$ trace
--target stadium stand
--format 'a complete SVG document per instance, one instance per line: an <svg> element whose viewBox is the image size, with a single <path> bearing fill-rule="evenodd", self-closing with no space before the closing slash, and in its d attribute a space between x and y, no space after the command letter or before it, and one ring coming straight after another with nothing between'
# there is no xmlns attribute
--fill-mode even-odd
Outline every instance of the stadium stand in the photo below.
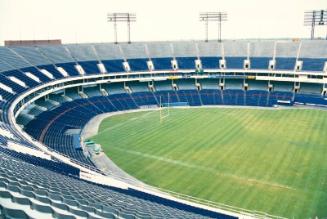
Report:
<svg viewBox="0 0 327 219"><path fill-rule="evenodd" d="M169 102L174 106L230 105L272 107L284 103L325 107L327 103L325 96L327 90L325 85L323 71L327 61L327 41L303 41L299 52L299 42L287 41L280 43L272 41L241 41L211 42L156 42L125 44L113 44L109 43L97 44L20 46L0 47L0 101L1 111L0 134L0 216L11 218L47 217L68 218L203 218L237 218L227 214L192 205L133 189L118 188L113 185L101 185L81 176L87 173L93 176L104 176L82 149L79 136L86 123L95 116L104 113L159 106L161 101L165 103ZM195 72L195 59L201 59L203 72ZM251 62L250 71L243 69L244 60L248 57ZM303 61L303 67L299 72L294 71L297 60ZM177 59L179 71L172 71L171 60ZM155 71L148 71L147 60L153 61ZM276 60L275 70L268 70L270 60ZM226 61L226 69L222 70L219 65L221 58ZM122 62L128 62L131 69L127 73ZM107 72L101 73L98 64L103 64ZM48 160L35 154L48 154Z"/></svg>

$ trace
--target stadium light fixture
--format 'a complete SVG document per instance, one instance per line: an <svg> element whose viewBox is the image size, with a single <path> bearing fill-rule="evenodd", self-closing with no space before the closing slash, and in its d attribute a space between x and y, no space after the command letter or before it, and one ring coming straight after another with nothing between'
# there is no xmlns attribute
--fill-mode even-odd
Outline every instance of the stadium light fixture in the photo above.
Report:
<svg viewBox="0 0 327 219"><path fill-rule="evenodd" d="M313 11L308 11L304 12L304 26L311 26L311 39L314 39L315 30L315 26L327 26L327 10L311 10ZM326 35L326 40L327 38L327 33Z"/></svg>
<svg viewBox="0 0 327 219"><path fill-rule="evenodd" d="M205 22L205 41L208 42L209 38L208 34L209 32L209 22L217 22L218 24L218 41L221 42L222 40L222 22L228 21L227 20L227 13L225 12L202 12L199 17L201 22Z"/></svg>
<svg viewBox="0 0 327 219"><path fill-rule="evenodd" d="M131 36L130 32L131 22L136 22L136 14L134 13L108 13L107 16L107 22L112 22L114 25L114 34L115 44L119 43L118 42L117 29L117 23L119 22L123 22L127 23L128 39L128 43L131 43Z"/></svg>

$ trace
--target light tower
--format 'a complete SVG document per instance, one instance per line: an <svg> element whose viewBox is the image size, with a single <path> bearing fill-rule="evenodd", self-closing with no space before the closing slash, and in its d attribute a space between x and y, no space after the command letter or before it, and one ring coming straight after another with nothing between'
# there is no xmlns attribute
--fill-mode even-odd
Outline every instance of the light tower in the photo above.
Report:
<svg viewBox="0 0 327 219"><path fill-rule="evenodd" d="M327 10L314 10L312 11L308 11L304 12L304 26L311 26L311 39L314 39L315 30L315 26L327 26ZM327 38L327 32L326 34L326 40Z"/></svg>
<svg viewBox="0 0 327 219"><path fill-rule="evenodd" d="M130 32L131 22L136 22L136 14L134 13L108 13L107 16L107 22L112 22L114 25L114 37L116 45L118 43L117 24L119 22L125 22L127 23L128 39L128 43L131 43L131 36Z"/></svg>
<svg viewBox="0 0 327 219"><path fill-rule="evenodd" d="M225 12L203 12L201 13L200 14L200 20L201 22L205 22L205 41L208 42L209 38L209 22L217 22L218 24L218 42L221 42L222 38L222 22L228 21L227 20L227 13Z"/></svg>

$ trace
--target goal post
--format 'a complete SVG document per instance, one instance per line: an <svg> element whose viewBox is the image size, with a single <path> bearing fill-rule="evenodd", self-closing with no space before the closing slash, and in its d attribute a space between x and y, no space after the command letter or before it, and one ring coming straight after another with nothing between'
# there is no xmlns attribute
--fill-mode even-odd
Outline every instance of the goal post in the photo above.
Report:
<svg viewBox="0 0 327 219"><path fill-rule="evenodd" d="M160 110L159 108L160 114L160 122L161 122L170 115L170 96L168 92L167 99L167 101L166 104L163 100L162 96L160 96L160 105L159 103Z"/></svg>

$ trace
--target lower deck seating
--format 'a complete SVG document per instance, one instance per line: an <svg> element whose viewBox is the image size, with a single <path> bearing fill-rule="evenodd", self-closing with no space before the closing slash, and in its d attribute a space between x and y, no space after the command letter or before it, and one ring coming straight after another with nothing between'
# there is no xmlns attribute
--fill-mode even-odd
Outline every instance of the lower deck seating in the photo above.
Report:
<svg viewBox="0 0 327 219"><path fill-rule="evenodd" d="M59 173L39 165L28 162L15 153L8 153L4 150L0 150L0 216L7 218L28 218L30 214L37 212L44 217L67 218L169 218L236 218L234 217L194 207L165 199L145 193L130 189L127 190L93 184L68 175L63 172ZM19 205L20 210L12 208L16 205Z"/></svg>
<svg viewBox="0 0 327 219"><path fill-rule="evenodd" d="M17 134L16 133L11 126L8 125L4 123L0 122L0 144L3 145L7 145L9 141L10 142L14 144L23 145L26 147L30 148L37 149L34 145L28 142L21 136Z"/></svg>
<svg viewBox="0 0 327 219"><path fill-rule="evenodd" d="M74 130L79 132L90 119L95 116L103 113L133 109L137 109L146 106L159 106L160 103L166 105L168 104L177 106L184 105L192 106L211 105L230 105L253 106L272 106L276 104L281 100L286 101L293 102L294 98L292 92L271 92L260 90L252 90L246 91L239 89L230 90L230 89L223 90L213 89L203 89L199 91L195 89L174 91L174 89L153 92L134 92L131 94L126 93L114 94L107 96L96 96L84 99L80 98L69 102L65 102L49 111L42 112L25 126L25 131L34 138L43 142L51 148L79 161L89 165L93 165L89 158L85 157L83 151L79 149L78 144L74 139L74 135L66 134L66 130Z"/></svg>
<svg viewBox="0 0 327 219"><path fill-rule="evenodd" d="M18 158L23 161L34 165L41 166L44 168L48 169L55 172L73 176L78 177L79 177L80 170L67 164L63 163L59 161L48 160L41 158L40 158L27 154L20 153L13 150L10 150L4 147L0 146L0 151L1 153L9 155L13 157Z"/></svg>
<svg viewBox="0 0 327 219"><path fill-rule="evenodd" d="M327 105L327 98L325 98L319 95L309 94L297 94L295 97L294 101L297 103L303 104L307 104L311 105L313 104L326 107Z"/></svg>

